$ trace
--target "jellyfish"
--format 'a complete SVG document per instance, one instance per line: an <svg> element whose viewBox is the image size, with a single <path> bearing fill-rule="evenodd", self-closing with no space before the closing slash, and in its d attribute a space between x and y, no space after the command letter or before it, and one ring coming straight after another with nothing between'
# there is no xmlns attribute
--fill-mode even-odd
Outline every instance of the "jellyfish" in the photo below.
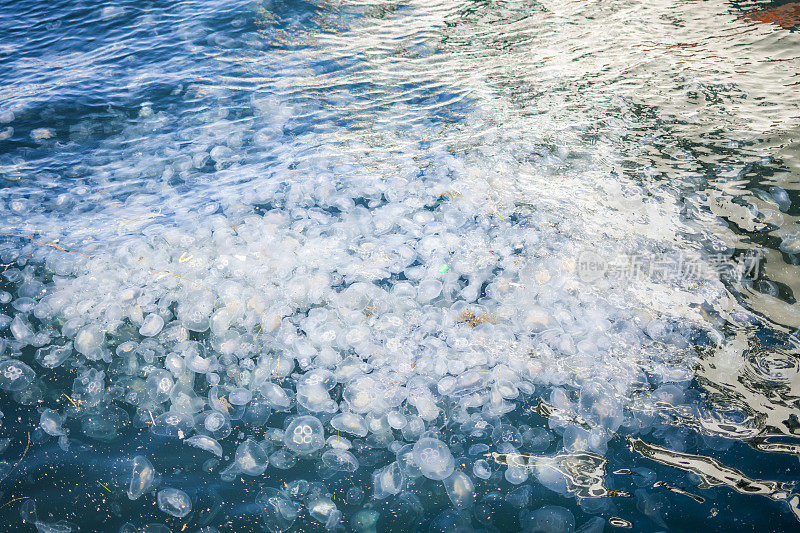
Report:
<svg viewBox="0 0 800 533"><path fill-rule="evenodd" d="M143 336L148 337L152 337L158 334L164 328L164 320L159 314L149 314L144 320L138 332Z"/></svg>
<svg viewBox="0 0 800 533"><path fill-rule="evenodd" d="M127 492L129 499L133 500L137 499L149 490L155 477L155 471L151 462L145 456L136 456L133 460L133 468Z"/></svg>
<svg viewBox="0 0 800 533"><path fill-rule="evenodd" d="M72 343L71 341L64 345L52 345L38 349L34 358L37 363L42 366L48 368L55 368L63 364L72 352Z"/></svg>
<svg viewBox="0 0 800 533"><path fill-rule="evenodd" d="M188 445L211 452L218 457L222 456L223 451L221 446L217 440L206 435L196 435L185 440L184 442Z"/></svg>
<svg viewBox="0 0 800 533"><path fill-rule="evenodd" d="M235 462L241 472L250 475L260 475L265 471L269 463L267 454L262 446L252 439L248 439L238 446L235 455Z"/></svg>
<svg viewBox="0 0 800 533"><path fill-rule="evenodd" d="M356 472L359 466L359 463L355 456L349 451L342 449L331 449L322 454L322 461L324 465L334 470L352 473Z"/></svg>
<svg viewBox="0 0 800 533"><path fill-rule="evenodd" d="M287 428L284 435L284 442L287 448L294 452L301 454L310 454L318 450L324 446L324 430L321 422L315 417L307 415L294 418Z"/></svg>
<svg viewBox="0 0 800 533"><path fill-rule="evenodd" d="M431 438L422 438L413 446L413 457L424 476L433 480L443 480L452 474L454 470L454 460L450 451L445 443L437 439Z"/></svg>
<svg viewBox="0 0 800 533"><path fill-rule="evenodd" d="M192 506L191 501L188 495L184 492L178 489L170 488L164 488L158 492L157 501L159 508L164 513L180 518L187 516L191 512Z"/></svg>
<svg viewBox="0 0 800 533"><path fill-rule="evenodd" d="M45 433L52 436L61 436L66 434L62 428L63 419L59 413L51 409L46 409L41 413L40 420L40 425Z"/></svg>
<svg viewBox="0 0 800 533"><path fill-rule="evenodd" d="M335 429L361 437L365 437L368 432L367 426L362 416L354 413L340 413L331 420L331 426Z"/></svg>
<svg viewBox="0 0 800 533"><path fill-rule="evenodd" d="M36 376L35 372L26 364L15 359L11 359L0 362L0 389L11 392L23 390L29 386Z"/></svg>
<svg viewBox="0 0 800 533"><path fill-rule="evenodd" d="M475 496L475 488L471 478L459 469L457 469L448 477L444 479L444 483L446 491L454 507L458 509L464 509L472 506Z"/></svg>

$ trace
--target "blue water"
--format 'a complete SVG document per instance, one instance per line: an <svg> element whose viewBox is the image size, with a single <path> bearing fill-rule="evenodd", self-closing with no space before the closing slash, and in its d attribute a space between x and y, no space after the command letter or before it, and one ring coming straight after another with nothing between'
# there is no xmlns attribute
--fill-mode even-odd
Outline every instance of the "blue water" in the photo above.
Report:
<svg viewBox="0 0 800 533"><path fill-rule="evenodd" d="M3 531L163 531L279 531L740 531L795 531L800 517L798 424L800 211L798 8L790 2L458 1L345 3L318 1L44 2L0 2L0 364L22 361L36 373L21 390L0 381L0 526ZM397 450L426 436L443 441L474 486L462 507L437 477L406 472L382 495L373 474L400 461ZM326 437L346 435L359 469L337 471L321 457L335 442L306 455L290 453L282 432L298 414L320 419ZM599 497L588 497L537 462L585 454L602 461ZM222 458L184 443L210 411L224 412L233 430L220 438ZM255 439L270 458L262 474L224 473L245 441ZM149 459L158 477L142 497L128 497L133 456ZM186 492L193 510L181 518L159 510L157 493L168 486ZM190 428L170 437L157 434L160 414L189 413ZM263 494L278 493L298 514L283 522L264 512ZM286 410L272 403L258 381L259 368L292 399ZM343 434L331 421L337 412L357 412L369 429ZM70 344L69 358L55 369L42 364L41 349ZM45 408L63 416L63 438L42 428ZM191 346L202 346L212 370L189 369ZM328 390L303 389L314 372L330 372ZM337 508L329 520L310 510L320 494ZM457 380L473 371L488 377L456 394ZM423 425L424 435L388 421L387 412ZM586 257L604 262L600 277L580 271ZM98 393L87 392L86 372L103 372ZM754 267L744 277L716 267L746 263ZM529 463L511 475L504 463L515 454ZM170 393L156 390L151 376L169 376ZM486 480L474 473L481 458L493 468ZM230 400L241 388L254 394L241 406ZM281 452L297 462L277 467ZM593 474L580 464L572 475ZM669 263L666 275L651 269Z"/></svg>

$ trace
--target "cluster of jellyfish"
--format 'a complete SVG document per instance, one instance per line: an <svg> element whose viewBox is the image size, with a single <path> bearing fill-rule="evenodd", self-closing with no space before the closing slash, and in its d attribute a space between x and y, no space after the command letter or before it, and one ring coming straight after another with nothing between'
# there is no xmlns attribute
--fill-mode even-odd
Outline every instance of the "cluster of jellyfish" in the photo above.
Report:
<svg viewBox="0 0 800 533"><path fill-rule="evenodd" d="M110 442L132 432L147 432L196 449L221 463L214 473L224 482L284 473L292 483L262 490L256 502L265 529L284 532L304 516L329 530L374 531L390 520L379 503L402 500L415 513L427 505L425 493L445 509L429 525L433 531L484 524L493 498L511 502L522 528L534 531L601 531L612 505L586 502L609 499L602 482L603 457L616 434L647 434L663 408L696 401L687 390L698 345L721 346L726 341L713 311L728 296L716 276L699 279L615 279L609 276L583 277L575 258L589 248L600 260L637 252L655 257L675 251L674 240L653 234L634 219L606 216L621 194L617 177L600 174L552 177L552 173L525 176L535 195L493 182L483 159L495 158L508 168L513 162L504 153L455 156L443 146L408 146L396 167L409 169L377 180L364 165L325 157L302 158L291 151L273 154L279 170L255 184L246 199L237 191L199 208L153 194L136 194L61 225L72 229L26 236L23 225L48 227L48 215L12 199L0 206L9 223L23 228L0 243L0 331L0 392L39 413L39 430L67 450L77 438ZM166 517L191 518L194 503L190 487L160 480L150 456L131 456L126 491L131 501L153 498ZM163 163L165 176L193 172L212 160L221 176L254 171L231 161L234 131L227 141L208 133L209 150L197 164L181 159ZM579 499L590 517L578 525L571 511L559 506L533 506L532 487ZM121 214L146 221L140 231L113 231ZM681 450L682 432L666 430L658 438ZM345 501L334 499L331 485L350 479ZM660 218L678 224L678 209L665 201ZM542 161L560 169L563 154L541 151ZM648 193L630 186L627 201L640 205ZM152 210L160 204L169 223L153 223ZM575 197L589 198L600 209L585 211ZM487 197L507 196L487 207ZM284 179L291 171L304 179Z"/></svg>
<svg viewBox="0 0 800 533"><path fill-rule="evenodd" d="M77 432L90 439L112 440L133 429L175 439L225 462L218 473L222 480L314 466L315 481L262 491L258 500L265 529L285 532L303 513L329 530L377 531L382 519L377 502L411 497L414 510L425 506L409 491L439 484L450 504L429 526L435 531L478 523L490 487L501 486L518 506L520 524L530 531L571 531L576 527L574 514L562 507L529 508L532 482L566 497L582 490L562 460L572 454L602 457L616 432L646 432L656 415L656 402L682 403L693 337L705 331L657 316L642 324L642 315L613 305L616 292L604 297L576 285L565 260L539 259L525 250L541 245L540 232L505 220L389 205L383 217L353 206L337 216L300 219L276 211L239 221L236 236L227 221L217 216L202 238L173 230L164 233L170 248L141 239L125 243L106 261L94 261L16 242L2 251L7 262L16 250L33 255L29 264L3 272L9 291L0 294L4 307L0 390L26 406L42 403L44 374L74 375L63 402L41 407L39 428L66 449ZM192 499L185 487L164 485L147 456L132 458L127 493L131 500L153 497L164 514L183 519L192 513ZM384 247L389 235L353 246L355 255L320 245L352 227L347 218L372 220L375 227L398 228L405 223L414 236ZM336 502L326 484L341 478L356 479L347 502ZM597 515L584 524L582 531L601 531L606 521ZM491 250L473 247L478 234L491 235Z"/></svg>

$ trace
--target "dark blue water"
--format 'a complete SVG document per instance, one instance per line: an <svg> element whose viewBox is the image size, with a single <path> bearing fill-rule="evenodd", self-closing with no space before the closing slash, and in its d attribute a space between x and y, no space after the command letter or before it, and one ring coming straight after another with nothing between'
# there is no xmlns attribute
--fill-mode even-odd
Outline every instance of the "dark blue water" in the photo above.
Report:
<svg viewBox="0 0 800 533"><path fill-rule="evenodd" d="M798 159L800 8L789 2L315 2L21 2L0 3L0 466L0 528L4 531L584 531L795 531L800 517L799 375L800 163ZM129 497L134 456L149 459L156 476L137 500ZM320 445L307 452L291 436L298 416L315 417ZM192 508L179 517L158 505L168 487L184 492ZM201 434L217 439L223 456L186 444ZM429 438L445 444L450 464L430 460ZM232 431L217 433L204 424L209 414L222 414ZM43 356L63 346L64 360L52 365ZM250 442L256 458L242 456Z"/></svg>

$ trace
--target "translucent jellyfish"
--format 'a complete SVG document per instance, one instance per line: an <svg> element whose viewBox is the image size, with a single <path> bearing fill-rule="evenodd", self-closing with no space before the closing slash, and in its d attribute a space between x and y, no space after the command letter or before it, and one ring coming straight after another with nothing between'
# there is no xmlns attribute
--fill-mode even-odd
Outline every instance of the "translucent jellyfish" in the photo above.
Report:
<svg viewBox="0 0 800 533"><path fill-rule="evenodd" d="M155 471L150 461L145 456L136 456L133 460L133 468L127 492L129 499L136 500L149 490L155 478Z"/></svg>
<svg viewBox="0 0 800 533"><path fill-rule="evenodd" d="M196 290L188 294L185 302L181 303L178 308L178 317L185 328L191 331L200 332L206 331L209 327L209 318L212 313L216 296L209 291L201 290Z"/></svg>
<svg viewBox="0 0 800 533"><path fill-rule="evenodd" d="M354 413L341 413L335 416L334 416L330 423L334 429L352 434L361 437L365 437L368 432L368 428L362 416Z"/></svg>
<svg viewBox="0 0 800 533"><path fill-rule="evenodd" d="M20 391L28 387L34 379L36 375L34 371L26 364L16 359L10 359L0 362L0 389L11 392L16 391Z"/></svg>
<svg viewBox="0 0 800 533"><path fill-rule="evenodd" d="M383 499L390 495L398 494L402 489L405 481L405 477L398 463L396 461L385 467L377 470L373 474L374 499Z"/></svg>
<svg viewBox="0 0 800 533"><path fill-rule="evenodd" d="M390 426L394 429L402 429L407 425L407 420L405 416L397 411L390 411L387 416L387 420Z"/></svg>
<svg viewBox="0 0 800 533"><path fill-rule="evenodd" d="M302 386L298 383L297 390L297 402L306 409L312 412L336 412L338 408L337 404L330 397L326 388L320 385L310 385L305 382Z"/></svg>
<svg viewBox="0 0 800 533"><path fill-rule="evenodd" d="M152 337L158 334L164 328L164 319L159 315L154 313L146 316L141 326L139 329L139 333L143 336L148 337Z"/></svg>
<svg viewBox="0 0 800 533"><path fill-rule="evenodd" d="M350 522L353 530L358 533L377 533L377 526L380 515L377 510L369 509L362 509L353 515Z"/></svg>
<svg viewBox="0 0 800 533"><path fill-rule="evenodd" d="M16 315L12 321L9 327L12 334L15 339L22 342L27 343L30 341L34 334L33 330L29 324L20 315Z"/></svg>
<svg viewBox="0 0 800 533"><path fill-rule="evenodd" d="M605 529L605 520L601 517L595 517L591 518L585 523L577 530L580 533L603 533Z"/></svg>
<svg viewBox="0 0 800 533"><path fill-rule="evenodd" d="M544 451L549 447L553 439L549 432L543 428L533 428L527 432L526 437L528 445L533 451Z"/></svg>
<svg viewBox="0 0 800 533"><path fill-rule="evenodd" d="M105 333L101 330L99 326L94 325L90 325L79 330L75 336L74 343L75 349L80 353L93 360L99 359L101 349L105 339Z"/></svg>
<svg viewBox="0 0 800 533"><path fill-rule="evenodd" d="M265 382L259 389L261 393L267 400L271 407L277 411L284 411L289 409L292 402L285 389L272 382Z"/></svg>
<svg viewBox="0 0 800 533"><path fill-rule="evenodd" d="M73 383L73 399L79 399L91 406L98 405L104 396L105 390L105 373L92 368L81 372Z"/></svg>
<svg viewBox="0 0 800 533"><path fill-rule="evenodd" d="M113 404L105 404L91 410L81 417L81 431L87 436L93 439L109 442L117 438L121 433L130 423L130 419L126 411L120 407Z"/></svg>
<svg viewBox="0 0 800 533"><path fill-rule="evenodd" d="M504 475L506 480L510 483L516 485L523 483L528 479L529 475L528 469L526 467L518 466L509 466L506 471Z"/></svg>
<svg viewBox="0 0 800 533"><path fill-rule="evenodd" d="M430 438L422 438L413 446L413 457L420 470L425 477L434 480L442 480L450 476L454 470L454 460L450 451L446 444L438 439Z"/></svg>
<svg viewBox="0 0 800 533"><path fill-rule="evenodd" d="M492 439L496 444L505 443L512 445L514 448L518 448L522 442L522 437L517 429L511 425L502 425L494 429L492 433Z"/></svg>
<svg viewBox="0 0 800 533"><path fill-rule="evenodd" d="M527 508L530 504L532 498L533 492L531 485L525 484L511 491L505 498L506 501L519 508Z"/></svg>
<svg viewBox="0 0 800 533"><path fill-rule="evenodd" d="M235 462L240 471L246 474L255 476L263 473L266 469L269 463L267 454L262 446L253 439L248 439L239 445L236 451L235 458Z"/></svg>
<svg viewBox="0 0 800 533"><path fill-rule="evenodd" d="M68 523L63 521L52 523L48 523L37 521L34 524L37 530L37 533L69 533L75 530L72 525Z"/></svg>
<svg viewBox="0 0 800 533"><path fill-rule="evenodd" d="M310 516L316 520L326 525L330 516L337 511L336 505L328 496L321 496L308 500L307 507Z"/></svg>
<svg viewBox="0 0 800 533"><path fill-rule="evenodd" d="M555 460L551 459L538 460L533 470L533 473L538 481L546 488L559 494L566 495L568 491L567 481L564 475L558 467Z"/></svg>
<svg viewBox="0 0 800 533"><path fill-rule="evenodd" d="M489 446L485 444L481 443L477 443L470 446L468 450L468 455L473 456L485 455L489 450Z"/></svg>
<svg viewBox="0 0 800 533"><path fill-rule="evenodd" d="M168 400L174 384L171 374L165 370L159 369L151 372L147 377L145 384L145 390L149 401L156 403L162 403Z"/></svg>
<svg viewBox="0 0 800 533"><path fill-rule="evenodd" d="M474 462L473 469L473 474L478 478L486 480L490 478L492 473L490 464L484 459L480 459Z"/></svg>
<svg viewBox="0 0 800 533"><path fill-rule="evenodd" d="M27 313L31 311L37 303L31 298L23 297L15 300L12 304L15 310L21 313Z"/></svg>
<svg viewBox="0 0 800 533"><path fill-rule="evenodd" d="M322 424L316 417L307 415L294 418L285 431L284 440L286 447L296 453L303 454L310 454L318 450L323 447L325 442L324 431Z"/></svg>
<svg viewBox="0 0 800 533"><path fill-rule="evenodd" d="M356 472L359 466L359 462L353 454L346 450L342 449L334 449L324 452L321 459L324 465L334 470L352 473Z"/></svg>
<svg viewBox="0 0 800 533"><path fill-rule="evenodd" d="M59 413L51 409L46 409L41 413L40 420L40 425L45 433L52 436L61 436L65 434L64 430L62 429L63 419Z"/></svg>
<svg viewBox="0 0 800 533"><path fill-rule="evenodd" d="M189 496L184 492L178 489L170 488L164 488L158 492L157 499L158 506L161 511L170 515L180 518L187 516L191 512L192 506Z"/></svg>
<svg viewBox="0 0 800 533"><path fill-rule="evenodd" d="M413 445L408 444L400 448L396 453L397 461L405 475L412 478L417 478L423 475L414 458Z"/></svg>
<svg viewBox="0 0 800 533"><path fill-rule="evenodd" d="M218 457L222 456L223 451L221 446L217 440L211 437L204 435L196 435L185 440L184 442L188 445L211 452Z"/></svg>
<svg viewBox="0 0 800 533"><path fill-rule="evenodd" d="M568 509L558 506L545 506L531 512L524 511L521 515L523 528L526 532L537 533L569 533L575 530L575 520L574 516Z"/></svg>
<svg viewBox="0 0 800 533"><path fill-rule="evenodd" d="M198 430L216 439L222 439L228 436L231 431L231 424L227 417L223 414L217 411L212 411L198 416Z"/></svg>
<svg viewBox="0 0 800 533"><path fill-rule="evenodd" d="M352 447L351 441L339 435L331 435L326 441L326 443L330 448L346 450Z"/></svg>
<svg viewBox="0 0 800 533"><path fill-rule="evenodd" d="M270 464L274 467L281 470L287 470L293 467L298 462L297 456L290 451L284 448L282 448L272 453L269 457Z"/></svg>
<svg viewBox="0 0 800 533"><path fill-rule="evenodd" d="M454 507L458 509L465 509L473 505L475 496L475 488L471 478L459 469L457 469L448 477L444 481L444 485L447 493Z"/></svg>
<svg viewBox="0 0 800 533"><path fill-rule="evenodd" d="M155 423L151 427L151 431L157 435L175 437L182 439L186 437L192 430L194 426L194 422L193 417L185 413L179 412L173 412L169 411L160 415L155 419Z"/></svg>
<svg viewBox="0 0 800 533"><path fill-rule="evenodd" d="M38 519L38 514L36 506L36 500L30 498L24 501L20 507L20 516L23 523L28 524L34 523Z"/></svg>
<svg viewBox="0 0 800 533"><path fill-rule="evenodd" d="M443 285L439 280L433 279L428 279L423 281L419 285L417 295L417 300L421 303L427 303L437 297L441 292Z"/></svg>
<svg viewBox="0 0 800 533"><path fill-rule="evenodd" d="M202 374L205 374L213 370L215 363L215 358L212 356L205 357L205 348L201 344L194 342L187 343L184 343L185 345L181 351L184 357L185 363L188 368L194 372Z"/></svg>
<svg viewBox="0 0 800 533"><path fill-rule="evenodd" d="M261 516L268 531L275 533L281 533L289 530L299 515L301 509L299 505L277 490L270 488L266 488L261 490L256 498L256 502L261 510Z"/></svg>
<svg viewBox="0 0 800 533"><path fill-rule="evenodd" d="M228 401L233 405L247 405L252 398L252 393L248 389L242 388L234 388L228 395Z"/></svg>
<svg viewBox="0 0 800 533"><path fill-rule="evenodd" d="M47 368L56 368L65 362L72 352L72 343L71 341L64 345L52 345L38 349L34 359L40 365Z"/></svg>
<svg viewBox="0 0 800 533"><path fill-rule="evenodd" d="M771 195L775 202L778 204L781 211L787 211L791 206L791 201L789 196L786 190L780 187L776 186L772 186L768 189Z"/></svg>
<svg viewBox="0 0 800 533"><path fill-rule="evenodd" d="M36 128L30 131L30 135L32 139L37 140L44 140L52 138L55 134L52 129L44 128Z"/></svg>

